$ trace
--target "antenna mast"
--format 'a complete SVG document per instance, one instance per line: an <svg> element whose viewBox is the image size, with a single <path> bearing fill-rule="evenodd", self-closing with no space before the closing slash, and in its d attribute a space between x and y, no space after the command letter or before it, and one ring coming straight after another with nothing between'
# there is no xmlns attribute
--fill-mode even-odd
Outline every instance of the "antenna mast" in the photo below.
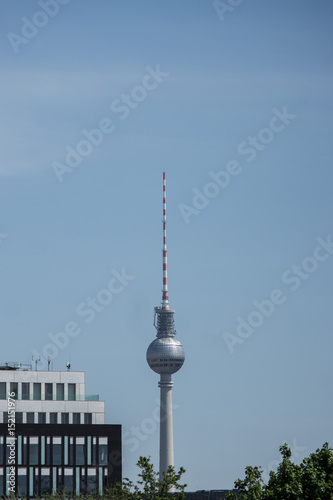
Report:
<svg viewBox="0 0 333 500"><path fill-rule="evenodd" d="M167 281L167 255L166 232L166 175L163 171L163 279L162 302L162 310L169 310L168 290Z"/></svg>

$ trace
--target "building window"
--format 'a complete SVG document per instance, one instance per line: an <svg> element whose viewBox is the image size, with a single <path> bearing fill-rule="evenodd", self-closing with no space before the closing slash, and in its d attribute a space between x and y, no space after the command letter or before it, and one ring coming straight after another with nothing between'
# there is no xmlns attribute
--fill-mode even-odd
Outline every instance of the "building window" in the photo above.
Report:
<svg viewBox="0 0 333 500"><path fill-rule="evenodd" d="M56 412L51 412L50 415L50 424L57 424L58 422L58 413Z"/></svg>
<svg viewBox="0 0 333 500"><path fill-rule="evenodd" d="M51 492L51 486L50 469L48 468L42 468L41 471L41 495L50 494Z"/></svg>
<svg viewBox="0 0 333 500"><path fill-rule="evenodd" d="M26 417L28 425L29 424L34 424L34 412L27 412Z"/></svg>
<svg viewBox="0 0 333 500"><path fill-rule="evenodd" d="M77 425L81 423L81 414L79 413L73 413L73 424L76 424Z"/></svg>
<svg viewBox="0 0 333 500"><path fill-rule="evenodd" d="M37 465L38 463L38 438L36 437L30 437L29 444L29 465Z"/></svg>
<svg viewBox="0 0 333 500"><path fill-rule="evenodd" d="M68 400L72 401L76 400L76 385L71 383L69 383L68 386Z"/></svg>
<svg viewBox="0 0 333 500"><path fill-rule="evenodd" d="M7 399L6 388L6 382L0 382L0 399Z"/></svg>
<svg viewBox="0 0 333 500"><path fill-rule="evenodd" d="M88 468L87 471L87 493L95 493L97 489L97 484L96 469L92 468Z"/></svg>
<svg viewBox="0 0 333 500"><path fill-rule="evenodd" d="M84 465L85 463L85 441L84 437L76 437L76 465Z"/></svg>
<svg viewBox="0 0 333 500"><path fill-rule="evenodd" d="M53 398L53 384L51 383L45 383L45 400L52 400Z"/></svg>
<svg viewBox="0 0 333 500"><path fill-rule="evenodd" d="M19 424L23 423L23 412L15 412L15 421L18 425Z"/></svg>
<svg viewBox="0 0 333 500"><path fill-rule="evenodd" d="M3 455L4 453L4 437L2 436L0 436L0 464L3 465L4 461ZM0 492L0 497L2 494L0 490ZM0 469L1 471L1 467Z"/></svg>
<svg viewBox="0 0 333 500"><path fill-rule="evenodd" d="M53 437L52 452L53 465L61 465L62 463L62 453L61 438L59 437Z"/></svg>
<svg viewBox="0 0 333 500"><path fill-rule="evenodd" d="M33 386L33 399L36 400L41 400L41 383L34 383Z"/></svg>
<svg viewBox="0 0 333 500"><path fill-rule="evenodd" d="M29 400L30 398L30 384L28 383L22 383L22 400Z"/></svg>
<svg viewBox="0 0 333 500"><path fill-rule="evenodd" d="M64 384L62 383L57 383L56 386L56 399L59 400L64 400Z"/></svg>
<svg viewBox="0 0 333 500"><path fill-rule="evenodd" d="M73 480L73 469L71 468L65 468L64 471L64 491L65 495L72 496L73 494L73 485L74 487Z"/></svg>
<svg viewBox="0 0 333 500"><path fill-rule="evenodd" d="M69 413L65 412L63 413L61 413L61 423L64 424L68 424L69 422Z"/></svg>
<svg viewBox="0 0 333 500"><path fill-rule="evenodd" d="M27 472L26 468L18 468L18 474L17 479L18 483L17 486L18 492L18 496L23 497L27 496Z"/></svg>
<svg viewBox="0 0 333 500"><path fill-rule="evenodd" d="M85 413L84 416L84 424L92 424L92 413Z"/></svg>
<svg viewBox="0 0 333 500"><path fill-rule="evenodd" d="M18 399L18 383L16 382L11 382L10 385L10 393L12 393L11 398L16 399ZM14 396L13 394L14 392Z"/></svg>
<svg viewBox="0 0 333 500"><path fill-rule="evenodd" d="M8 412L6 411L4 412L3 413L3 423L8 423Z"/></svg>
<svg viewBox="0 0 333 500"><path fill-rule="evenodd" d="M100 437L99 440L99 465L107 465L108 461L108 448L107 441L108 441L106 437Z"/></svg>
<svg viewBox="0 0 333 500"><path fill-rule="evenodd" d="M46 413L44 412L39 412L38 415L38 423L41 424L45 424L46 422Z"/></svg>

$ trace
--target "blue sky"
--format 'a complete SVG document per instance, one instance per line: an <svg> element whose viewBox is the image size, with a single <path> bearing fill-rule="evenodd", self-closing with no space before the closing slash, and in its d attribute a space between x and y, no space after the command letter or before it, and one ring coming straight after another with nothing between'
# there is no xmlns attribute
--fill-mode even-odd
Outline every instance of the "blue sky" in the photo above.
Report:
<svg viewBox="0 0 333 500"><path fill-rule="evenodd" d="M176 329L187 353L183 369L173 377L175 466L185 466L188 490L229 488L237 477L242 477L245 465L261 465L266 473L279 458L278 446L287 440L297 462L328 440L332 444L331 356L333 344L332 303L332 87L332 3L301 0L220 2L220 16L212 1L71 1L44 2L3 0L0 5L1 31L1 209L0 224L2 361L30 362L32 353L54 350L53 369L62 370L70 358L73 370L86 370L87 391L105 399L107 422L123 424L124 476L135 478L137 457L150 455L158 466L158 432L155 418L158 396L158 378L145 363L146 348L154 338L153 309L161 301L162 196L162 171L167 172L168 270L170 304L176 311ZM109 301L104 291L113 277L117 291ZM81 331L74 337L63 334L70 321ZM89 298L99 300L93 315L86 312ZM49 334L55 335L64 348L55 346Z"/></svg>

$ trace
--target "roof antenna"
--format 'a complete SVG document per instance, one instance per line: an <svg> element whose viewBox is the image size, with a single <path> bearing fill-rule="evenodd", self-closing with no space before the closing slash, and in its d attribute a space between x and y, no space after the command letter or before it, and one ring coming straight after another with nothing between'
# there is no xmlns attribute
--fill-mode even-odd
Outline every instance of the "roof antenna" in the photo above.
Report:
<svg viewBox="0 0 333 500"><path fill-rule="evenodd" d="M35 358L32 354L32 361L35 361L35 368L36 372L38 369L38 365L37 367L38 362L42 359L41 358L40 356L36 357Z"/></svg>

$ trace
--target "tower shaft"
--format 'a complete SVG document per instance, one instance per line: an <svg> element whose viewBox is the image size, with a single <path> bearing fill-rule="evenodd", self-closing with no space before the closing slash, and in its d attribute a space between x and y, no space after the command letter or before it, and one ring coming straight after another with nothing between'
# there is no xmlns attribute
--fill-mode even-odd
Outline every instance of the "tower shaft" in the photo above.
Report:
<svg viewBox="0 0 333 500"><path fill-rule="evenodd" d="M159 383L160 391L160 466L159 468L160 480L163 480L163 473L166 472L169 466L174 466L173 437L173 427L172 404L172 391L173 383L171 379L171 374L161 374Z"/></svg>

